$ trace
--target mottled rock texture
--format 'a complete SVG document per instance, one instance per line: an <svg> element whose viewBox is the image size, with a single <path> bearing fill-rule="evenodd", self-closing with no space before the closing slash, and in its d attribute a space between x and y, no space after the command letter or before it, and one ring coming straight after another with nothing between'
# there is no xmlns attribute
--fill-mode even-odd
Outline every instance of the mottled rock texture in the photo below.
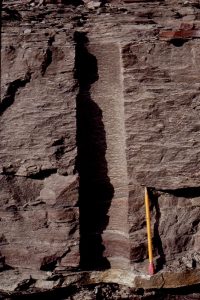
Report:
<svg viewBox="0 0 200 300"><path fill-rule="evenodd" d="M76 287L109 282L145 290L180 287L199 284L200 256L200 62L200 4L198 0L178 1L130 1L57 1L4 1L2 11L1 92L0 113L0 289L6 292L37 291L65 288L72 284ZM154 255L157 274L150 279L146 274L147 264L147 244L144 202L144 186L148 186L151 203ZM98 286L93 290L77 290L77 294L69 299L127 299L127 290L111 297L110 287L100 290ZM143 295L134 292L131 299L142 299ZM99 270L112 268L109 276ZM168 291L170 299L184 299L170 297L174 295ZM195 287L193 298L198 297ZM73 271L74 280L68 274ZM123 273L115 274L116 269ZM85 270L84 276L79 272Z"/></svg>

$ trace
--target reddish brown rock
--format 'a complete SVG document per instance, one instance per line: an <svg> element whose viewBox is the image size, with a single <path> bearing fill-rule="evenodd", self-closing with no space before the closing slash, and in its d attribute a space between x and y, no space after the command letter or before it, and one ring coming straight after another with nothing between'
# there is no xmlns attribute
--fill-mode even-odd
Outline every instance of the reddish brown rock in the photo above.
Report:
<svg viewBox="0 0 200 300"><path fill-rule="evenodd" d="M199 38L200 36L200 30L193 30L181 29L177 31L161 31L160 34L160 39L172 40L173 39L184 39Z"/></svg>
<svg viewBox="0 0 200 300"><path fill-rule="evenodd" d="M96 284L100 282L113 282L144 289L171 288L199 284L200 253L199 204L200 193L199 168L199 127L200 73L199 6L198 1L111 1L107 3L96 1L70 3L65 0L57 6L52 3L12 1L3 1L2 26L2 72L0 114L0 185L0 266L3 289L8 291L23 288L50 289L76 283L80 286L85 282ZM148 186L151 204L154 256L157 275L152 277L146 276L147 264L147 242L144 203L144 186ZM70 269L76 271L74 275L63 277ZM112 267L108 273L93 271ZM28 275L23 273L27 267L30 271ZM91 272L79 273L84 268ZM132 270L125 274L122 269ZM11 278L10 286L6 283Z"/></svg>

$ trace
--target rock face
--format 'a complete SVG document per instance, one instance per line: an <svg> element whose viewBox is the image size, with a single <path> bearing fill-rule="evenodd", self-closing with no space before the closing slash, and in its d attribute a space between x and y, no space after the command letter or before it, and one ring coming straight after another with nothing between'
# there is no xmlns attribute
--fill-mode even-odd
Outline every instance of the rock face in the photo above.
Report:
<svg viewBox="0 0 200 300"><path fill-rule="evenodd" d="M199 76L200 70L197 62L199 58L199 40L188 40L181 46L169 42L152 40L147 43L143 41L136 45L132 44L125 45L123 49L125 67L124 82L126 91L125 96L125 121L127 130L128 168L131 194L129 199L130 207L129 213L131 226L132 259L136 261L144 260L144 254L137 243L138 235L145 241L145 233L139 221L144 212L141 186L147 186L152 188L152 206L155 211L154 239L156 254L162 257L162 261L174 259L175 255L181 252L181 257L195 252L199 253L199 233L198 229L199 219L199 199L200 195L199 182L199 143L200 139L198 130L199 122ZM136 257L133 250L136 249Z"/></svg>
<svg viewBox="0 0 200 300"><path fill-rule="evenodd" d="M103 271L83 279L79 272L85 270L92 272L108 269L130 270L126 275L108 275L110 282L122 284L137 288L152 289L163 287L170 288L198 284L200 264L200 127L199 119L200 89L200 27L199 23L200 7L199 1L131 1L103 3L92 1L63 3L20 1L3 1L2 24L2 48L1 63L2 69L0 115L0 183L0 267L2 283L1 290L8 291L28 290L30 286L40 290L69 286L68 271L75 272L73 284L109 282ZM144 199L144 186L148 187L151 203L154 255L157 274L151 280L145 275L148 262ZM140 277L130 282L127 278L136 274ZM7 285L7 278L13 278L13 282ZM45 276L46 272L51 272L51 277ZM121 276L126 279L121 283Z"/></svg>
<svg viewBox="0 0 200 300"><path fill-rule="evenodd" d="M13 268L19 267L48 270L56 267L76 267L79 263L79 210L77 206L78 198L78 175L73 175L76 155L76 114L75 107L76 103L75 82L73 73L75 53L70 41L65 40L64 36L57 37L51 32L36 32L32 41L31 29L18 26L11 22L6 24L5 39L3 34L2 68L3 72L2 81L1 120L1 154L0 158L1 168L1 252L5 259L5 264Z"/></svg>

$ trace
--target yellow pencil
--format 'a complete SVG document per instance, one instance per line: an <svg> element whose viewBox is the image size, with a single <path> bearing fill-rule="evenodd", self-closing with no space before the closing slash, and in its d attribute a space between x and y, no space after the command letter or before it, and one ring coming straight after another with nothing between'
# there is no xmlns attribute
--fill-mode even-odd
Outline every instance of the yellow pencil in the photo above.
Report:
<svg viewBox="0 0 200 300"><path fill-rule="evenodd" d="M150 221L150 214L149 201L149 197L147 188L145 186L145 200L146 218L147 229L148 247L149 262L149 266L148 270L150 275L153 275L154 273L153 255L152 246L151 228Z"/></svg>

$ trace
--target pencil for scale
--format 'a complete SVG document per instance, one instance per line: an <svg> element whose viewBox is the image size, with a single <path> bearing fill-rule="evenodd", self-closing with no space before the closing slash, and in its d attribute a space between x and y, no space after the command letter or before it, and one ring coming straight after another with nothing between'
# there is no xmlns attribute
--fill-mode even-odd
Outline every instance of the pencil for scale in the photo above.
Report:
<svg viewBox="0 0 200 300"><path fill-rule="evenodd" d="M149 264L148 271L150 275L153 275L154 273L153 254L152 247L151 227L150 220L150 210L149 199L148 190L145 186L145 200L146 218L147 229L148 247Z"/></svg>

